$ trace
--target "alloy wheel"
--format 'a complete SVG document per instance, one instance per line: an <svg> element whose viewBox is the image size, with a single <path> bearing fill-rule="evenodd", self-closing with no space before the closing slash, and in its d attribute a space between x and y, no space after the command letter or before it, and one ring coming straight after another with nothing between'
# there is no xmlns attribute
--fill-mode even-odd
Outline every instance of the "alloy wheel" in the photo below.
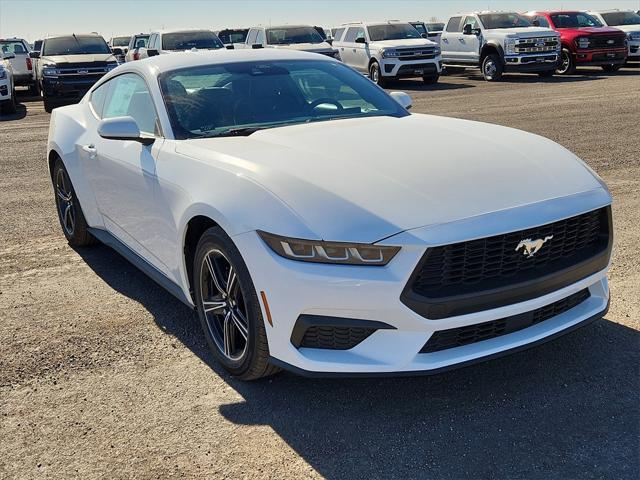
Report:
<svg viewBox="0 0 640 480"><path fill-rule="evenodd" d="M227 359L236 362L243 358L248 346L249 330L247 308L241 286L234 268L226 257L220 250L212 249L203 258L200 277L201 306L209 332L218 349Z"/></svg>
<svg viewBox="0 0 640 480"><path fill-rule="evenodd" d="M497 72L497 68L493 60L490 59L486 61L485 66L485 72L486 76L491 77L493 77L496 73Z"/></svg>
<svg viewBox="0 0 640 480"><path fill-rule="evenodd" d="M559 68L558 67L558 72L562 74L568 72L570 64L570 58L568 53L564 51L563 50L561 57L561 64Z"/></svg>
<svg viewBox="0 0 640 480"><path fill-rule="evenodd" d="M66 172L62 167L57 171L55 184L57 204L62 225L68 236L73 236L75 230L76 220L76 214L70 180Z"/></svg>
<svg viewBox="0 0 640 480"><path fill-rule="evenodd" d="M379 72L375 65L372 65L371 68L370 72L370 76L372 81L377 84L379 80Z"/></svg>

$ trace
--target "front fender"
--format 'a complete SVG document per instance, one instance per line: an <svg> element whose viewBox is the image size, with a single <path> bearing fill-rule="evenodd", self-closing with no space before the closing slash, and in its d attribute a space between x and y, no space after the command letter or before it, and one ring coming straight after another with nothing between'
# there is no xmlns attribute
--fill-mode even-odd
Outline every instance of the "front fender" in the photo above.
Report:
<svg viewBox="0 0 640 480"><path fill-rule="evenodd" d="M489 50L493 49L497 50L497 51L501 58L504 58L504 49L502 44L497 40L488 40L483 46L481 52L481 58L484 58Z"/></svg>

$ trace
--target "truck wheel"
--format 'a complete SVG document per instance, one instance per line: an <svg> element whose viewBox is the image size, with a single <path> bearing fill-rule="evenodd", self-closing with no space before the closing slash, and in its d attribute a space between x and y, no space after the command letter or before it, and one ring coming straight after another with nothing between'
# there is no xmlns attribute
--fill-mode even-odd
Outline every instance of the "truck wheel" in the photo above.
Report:
<svg viewBox="0 0 640 480"><path fill-rule="evenodd" d="M430 85L436 84L438 82L440 74L436 74L435 75L423 76L422 78L424 83Z"/></svg>
<svg viewBox="0 0 640 480"><path fill-rule="evenodd" d="M17 108L16 103L16 98L15 87L12 91L11 98L1 103L0 106L2 113L8 114L12 114L16 113Z"/></svg>
<svg viewBox="0 0 640 480"><path fill-rule="evenodd" d="M602 68L605 72L615 72L619 70L623 66L620 64L613 64L609 65L603 65Z"/></svg>
<svg viewBox="0 0 640 480"><path fill-rule="evenodd" d="M36 82L35 82L29 86L29 95L34 96L39 96L39 94L38 87Z"/></svg>
<svg viewBox="0 0 640 480"><path fill-rule="evenodd" d="M381 73L379 64L375 61L370 65L369 72L369 76L372 81L384 89L388 83Z"/></svg>
<svg viewBox="0 0 640 480"><path fill-rule="evenodd" d="M556 70L557 73L561 75L566 75L575 73L576 68L575 63L571 54L568 49L563 48L561 54L561 60L560 64Z"/></svg>
<svg viewBox="0 0 640 480"><path fill-rule="evenodd" d="M51 113L52 111L57 105L53 104L55 103L49 99L46 98L48 97L44 97L44 109L47 113Z"/></svg>
<svg viewBox="0 0 640 480"><path fill-rule="evenodd" d="M498 54L488 54L484 59L482 66L482 71L485 81L497 81L501 80L504 71L504 67L500 58Z"/></svg>

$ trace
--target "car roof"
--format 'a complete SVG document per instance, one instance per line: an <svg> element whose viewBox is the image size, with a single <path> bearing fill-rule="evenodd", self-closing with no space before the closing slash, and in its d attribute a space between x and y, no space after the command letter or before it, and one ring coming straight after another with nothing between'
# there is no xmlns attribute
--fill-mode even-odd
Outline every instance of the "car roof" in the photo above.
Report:
<svg viewBox="0 0 640 480"><path fill-rule="evenodd" d="M623 9L625 10L617 9L606 9L604 10L591 10L587 13L600 13L598 14L607 13L618 13L629 12L633 12L635 13L637 11L630 9Z"/></svg>
<svg viewBox="0 0 640 480"><path fill-rule="evenodd" d="M213 30L205 28L178 28L176 29L167 29L153 30L152 29L151 34L161 34L161 35L173 33L190 32L202 32L204 31L213 32Z"/></svg>
<svg viewBox="0 0 640 480"><path fill-rule="evenodd" d="M311 25L305 24L285 24L283 25L273 25L267 26L251 27L254 28L277 29L294 28L299 28L304 27L315 28Z"/></svg>
<svg viewBox="0 0 640 480"><path fill-rule="evenodd" d="M59 38L75 36L88 37L97 37L104 38L99 34L94 32L88 33L80 33L70 32L72 33L56 34L47 35L44 39Z"/></svg>

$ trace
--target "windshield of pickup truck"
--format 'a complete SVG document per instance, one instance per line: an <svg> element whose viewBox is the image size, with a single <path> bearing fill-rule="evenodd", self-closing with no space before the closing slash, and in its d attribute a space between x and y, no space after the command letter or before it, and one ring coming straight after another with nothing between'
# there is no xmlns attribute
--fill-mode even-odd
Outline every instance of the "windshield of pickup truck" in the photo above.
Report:
<svg viewBox="0 0 640 480"><path fill-rule="evenodd" d="M601 27L602 23L594 17L585 13L577 12L573 13L552 14L551 17L552 21L556 28L573 28L596 27Z"/></svg>
<svg viewBox="0 0 640 480"><path fill-rule="evenodd" d="M223 44L217 36L213 32L204 30L205 31L189 31L163 34L162 39L162 49L167 50L190 50L194 48L199 49L217 49L224 48Z"/></svg>
<svg viewBox="0 0 640 480"><path fill-rule="evenodd" d="M315 44L322 43L324 40L314 28L310 26L302 26L300 27L284 27L270 28L266 30L267 44L274 45L283 45L308 43Z"/></svg>
<svg viewBox="0 0 640 480"><path fill-rule="evenodd" d="M409 24L399 23L395 23L391 24L375 25L367 27L371 41L397 40L408 39L418 39L422 38L420 33L416 29L416 28Z"/></svg>
<svg viewBox="0 0 640 480"><path fill-rule="evenodd" d="M238 43L245 43L248 32L248 29L229 29L218 32L218 37L225 45L229 44Z"/></svg>
<svg viewBox="0 0 640 480"><path fill-rule="evenodd" d="M619 12L603 13L601 14L608 26L640 25L640 15L634 12L628 11L630 12Z"/></svg>
<svg viewBox="0 0 640 480"><path fill-rule="evenodd" d="M109 54L110 50L107 44L103 38L98 36L74 36L47 38L44 42L44 47L43 56L66 55L97 54Z"/></svg>
<svg viewBox="0 0 640 480"><path fill-rule="evenodd" d="M131 37L114 37L112 40L112 46L115 47L126 47L130 44L129 43Z"/></svg>
<svg viewBox="0 0 640 480"><path fill-rule="evenodd" d="M160 85L175 137L181 139L249 134L258 129L271 128L288 125L357 117L390 116L400 117L410 114L393 99L364 76L341 63L323 60L294 60L296 61L245 62L193 67L167 72L160 76Z"/></svg>
<svg viewBox="0 0 640 480"><path fill-rule="evenodd" d="M427 28L425 24L421 23L411 23L411 24L421 35L424 34L428 34Z"/></svg>
<svg viewBox="0 0 640 480"><path fill-rule="evenodd" d="M443 23L427 23L427 29L431 32L437 31L435 32L440 32L444 30L445 24Z"/></svg>
<svg viewBox="0 0 640 480"><path fill-rule="evenodd" d="M2 53L21 54L28 54L28 49L22 41L0 40L0 48Z"/></svg>
<svg viewBox="0 0 640 480"><path fill-rule="evenodd" d="M492 14L483 14L479 15L481 22L486 29L504 29L508 28L531 27L532 23L525 17L516 13L494 13Z"/></svg>

